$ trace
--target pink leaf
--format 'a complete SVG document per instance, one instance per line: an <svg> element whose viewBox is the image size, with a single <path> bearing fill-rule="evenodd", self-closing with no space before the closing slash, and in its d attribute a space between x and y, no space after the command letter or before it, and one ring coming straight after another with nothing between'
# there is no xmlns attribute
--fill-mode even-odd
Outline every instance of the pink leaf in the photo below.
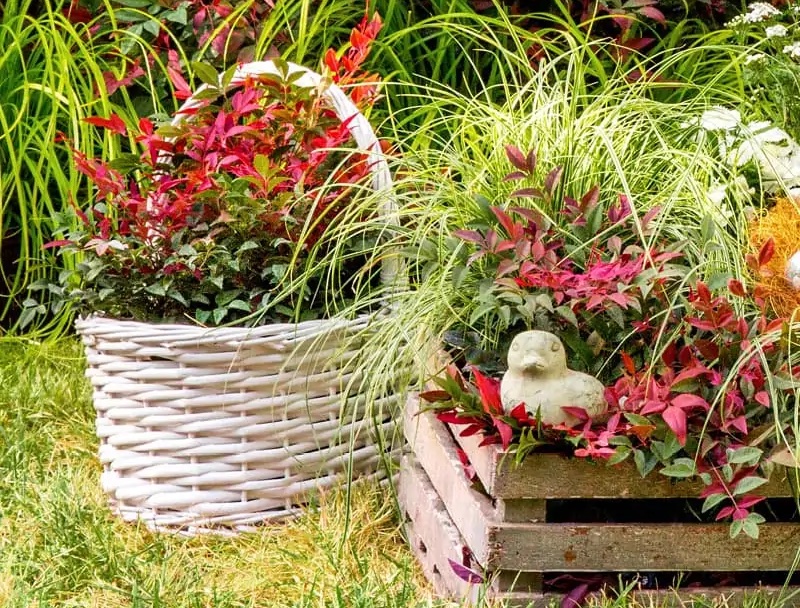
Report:
<svg viewBox="0 0 800 608"><path fill-rule="evenodd" d="M127 128L125 124L117 114L110 114L109 118L95 117L90 117L82 119L82 122L106 129L123 136L127 134Z"/></svg>
<svg viewBox="0 0 800 608"><path fill-rule="evenodd" d="M560 608L577 608L581 606L588 594L589 590L588 584L584 583L574 588L561 599Z"/></svg>
<svg viewBox="0 0 800 608"><path fill-rule="evenodd" d="M701 408L707 410L709 406L708 402L698 395L687 393L680 394L670 400L672 406L682 409L686 409Z"/></svg>
<svg viewBox="0 0 800 608"><path fill-rule="evenodd" d="M769 394L765 391L760 391L754 395L754 399L760 404L765 407L770 407L770 399Z"/></svg>
<svg viewBox="0 0 800 608"><path fill-rule="evenodd" d="M461 579L471 584L479 584L483 583L484 579L482 575L474 570L463 565L449 558L448 557L448 562L453 572Z"/></svg>
<svg viewBox="0 0 800 608"><path fill-rule="evenodd" d="M681 446L686 445L687 435L687 420L685 411L679 407L670 406L663 411L662 416L666 423L675 434Z"/></svg>
<svg viewBox="0 0 800 608"><path fill-rule="evenodd" d="M504 450L508 449L513 439L513 430L511 426L499 418L493 417L493 421L501 439L501 445Z"/></svg>
<svg viewBox="0 0 800 608"><path fill-rule="evenodd" d="M656 21L661 24L666 24L666 19L663 13L658 9L652 6L645 6L638 10L639 13Z"/></svg>

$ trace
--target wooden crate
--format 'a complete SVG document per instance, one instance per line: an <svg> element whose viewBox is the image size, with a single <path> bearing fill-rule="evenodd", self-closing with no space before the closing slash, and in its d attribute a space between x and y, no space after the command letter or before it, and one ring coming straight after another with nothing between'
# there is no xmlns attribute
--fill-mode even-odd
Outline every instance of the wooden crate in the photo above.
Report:
<svg viewBox="0 0 800 608"><path fill-rule="evenodd" d="M411 449L402 463L399 487L400 502L405 513L409 540L430 581L441 595L476 598L480 590L456 575L448 560L463 564L465 554L471 555L478 569L484 571L490 594L515 600L516 605L547 605L552 598L543 592L543 577L549 573L641 573L674 572L790 572L800 544L800 522L795 516L791 521L761 524L758 541L744 536L729 538L729 523L609 523L605 521L577 523L553 523L552 509L575 499L650 499L697 498L701 487L698 483L674 480L655 474L643 480L631 463L612 467L554 454L535 454L516 468L497 446L478 447L480 437L460 437L429 412L419 414L419 400L415 396L409 399L403 427ZM776 474L763 488L769 497L792 497L791 487L786 478ZM671 596L720 594L742 596L756 588L694 588ZM457 448L466 453L480 483L475 485L468 479ZM777 590L758 587L767 594Z"/></svg>

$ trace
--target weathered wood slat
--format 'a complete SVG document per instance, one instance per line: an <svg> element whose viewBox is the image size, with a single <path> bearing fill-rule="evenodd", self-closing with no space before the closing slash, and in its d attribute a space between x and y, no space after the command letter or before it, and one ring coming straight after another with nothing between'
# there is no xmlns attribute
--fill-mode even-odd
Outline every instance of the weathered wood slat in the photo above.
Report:
<svg viewBox="0 0 800 608"><path fill-rule="evenodd" d="M398 485L398 501L407 518L404 528L411 548L421 566L426 577L438 595L461 598L470 596L473 591L470 585L455 574L449 564L448 559L460 562L462 541L444 506L426 475L410 456L406 456L402 459Z"/></svg>
<svg viewBox="0 0 800 608"><path fill-rule="evenodd" d="M461 558L461 547L465 544L422 467L415 463L412 455L403 458L399 477L398 496L401 507L409 516L406 528L411 546L427 577L438 595L460 599L468 598L474 601L480 594L479 586L469 584L455 575L449 566L448 558L458 562ZM685 607L684 601L693 598L725 597L729 606L741 605L743 599L756 593L776 598L782 593L780 588L734 588L696 588L677 590L640 590L634 592L633 596L644 605L657 605L663 607ZM517 573L512 571L502 571L489 574L493 599L509 601L508 608L544 608L560 601L558 594L518 590L512 593L500 591L508 588L508 582L515 580ZM523 572L523 577L532 574Z"/></svg>
<svg viewBox="0 0 800 608"><path fill-rule="evenodd" d="M531 454L517 467L513 462L513 457L508 456L496 445L478 447L481 440L479 435L460 437L461 427L451 425L452 436L467 455L487 493L495 498L506 499L641 498L697 498L704 487L701 481L676 481L655 472L643 480L631 461L614 466L553 454ZM768 497L790 497L794 495L785 469L777 468L769 482L759 489L759 493Z"/></svg>
<svg viewBox="0 0 800 608"><path fill-rule="evenodd" d="M413 408L408 408L404 421L404 432L418 463L422 466L460 533L479 562L485 566L489 565L490 559L489 550L493 543L494 527L489 524L494 509L489 499L472 488L456 452L455 443L447 428L429 412L423 412L413 416Z"/></svg>
<svg viewBox="0 0 800 608"><path fill-rule="evenodd" d="M760 526L760 538L756 540L742 536L731 540L728 523L714 524L507 524L497 526L494 545L489 559L497 568L531 571L570 571L593 572L636 571L789 571L800 544L800 523L767 523Z"/></svg>

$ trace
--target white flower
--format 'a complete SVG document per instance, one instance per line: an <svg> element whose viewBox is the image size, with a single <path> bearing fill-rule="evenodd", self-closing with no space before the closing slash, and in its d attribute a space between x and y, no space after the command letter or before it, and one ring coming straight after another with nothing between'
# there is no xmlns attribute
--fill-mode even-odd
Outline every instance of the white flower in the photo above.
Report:
<svg viewBox="0 0 800 608"><path fill-rule="evenodd" d="M782 13L766 2L755 2L749 6L749 12L737 16L727 23L727 27L734 27L746 23L757 23L781 14Z"/></svg>
<svg viewBox="0 0 800 608"><path fill-rule="evenodd" d="M767 56L763 53L754 53L756 54L747 55L744 59L744 65L747 65L764 60Z"/></svg>
<svg viewBox="0 0 800 608"><path fill-rule="evenodd" d="M720 106L716 106L702 113L700 120L700 125L704 130L711 131L723 130L728 131L732 130L739 126L741 122L741 116L738 111L729 109Z"/></svg>
<svg viewBox="0 0 800 608"><path fill-rule="evenodd" d="M792 188L788 189L787 194L796 204L800 202L800 187L794 187L796 188Z"/></svg>
<svg viewBox="0 0 800 608"><path fill-rule="evenodd" d="M765 30L765 34L767 38L784 37L788 35L788 31L786 27L780 24L775 25L766 27Z"/></svg>
<svg viewBox="0 0 800 608"><path fill-rule="evenodd" d="M723 184L714 184L708 191L706 194L707 199L714 205L721 205L727 196L727 186Z"/></svg>
<svg viewBox="0 0 800 608"><path fill-rule="evenodd" d="M800 42L794 42L793 44L784 46L783 51L784 54L788 54L791 58L796 59L800 59Z"/></svg>

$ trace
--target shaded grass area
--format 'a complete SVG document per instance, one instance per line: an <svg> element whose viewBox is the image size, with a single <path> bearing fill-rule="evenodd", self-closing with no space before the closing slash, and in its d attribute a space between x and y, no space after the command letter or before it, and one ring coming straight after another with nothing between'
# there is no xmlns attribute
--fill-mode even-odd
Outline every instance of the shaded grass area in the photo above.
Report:
<svg viewBox="0 0 800 608"><path fill-rule="evenodd" d="M208 537L190 539L165 534L155 535L140 526L124 524L111 516L100 488L89 386L83 377L83 360L79 344L71 340L41 344L19 340L0 340L0 607L9 608L57 606L72 607L267 608L358 608L453 607L459 605L434 599L401 536L390 491L377 485L358 485L349 499L345 491L321 494L301 518L232 539ZM594 604L605 608L662 605L648 601L638 604L612 595ZM754 599L748 608L776 608L777 604ZM724 599L696 605L706 607L728 605Z"/></svg>

